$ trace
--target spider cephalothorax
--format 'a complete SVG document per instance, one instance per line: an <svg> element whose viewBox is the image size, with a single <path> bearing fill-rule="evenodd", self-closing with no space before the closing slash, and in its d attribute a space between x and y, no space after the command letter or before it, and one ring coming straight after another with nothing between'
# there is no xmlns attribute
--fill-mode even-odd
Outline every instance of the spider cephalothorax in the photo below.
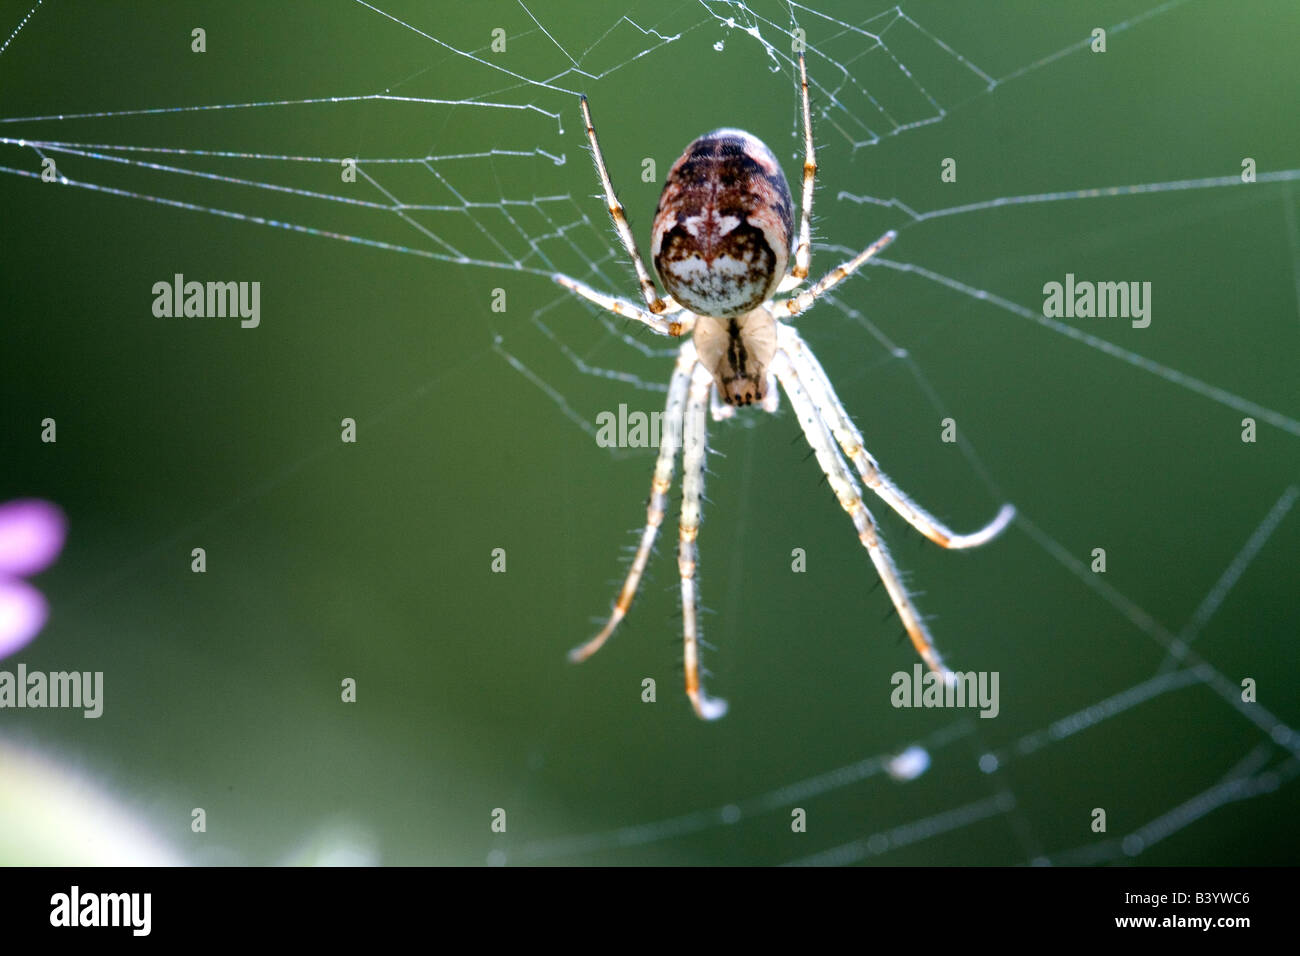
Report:
<svg viewBox="0 0 1300 956"><path fill-rule="evenodd" d="M658 455L640 543L607 623L596 636L571 652L571 660L585 660L605 643L630 608L665 516L675 460L681 452L683 479L678 555L681 588L686 692L698 716L711 720L725 714L726 702L707 696L701 683L696 590L697 539L702 515L707 416L722 420L736 414L735 406L759 403L766 412L777 412L778 385L784 390L834 494L848 514L918 654L934 672L951 677L884 544L855 476L912 527L945 549L978 547L1000 534L1015 514L1006 504L992 522L972 534L956 534L914 502L879 469L816 357L789 321L849 276L896 238L891 231L802 291L794 292L808 278L811 253L810 222L816 166L805 63L799 58L805 156L798 242L791 254L794 222L790 192L775 156L758 138L737 129L718 129L692 142L669 172L652 227L652 262L669 295L661 298L641 257L602 156L585 97L581 101L586 130L611 216L637 275L644 307L600 291L558 272L555 281L605 309L670 337L685 336L669 386ZM792 292L789 298L776 302L777 292Z"/></svg>

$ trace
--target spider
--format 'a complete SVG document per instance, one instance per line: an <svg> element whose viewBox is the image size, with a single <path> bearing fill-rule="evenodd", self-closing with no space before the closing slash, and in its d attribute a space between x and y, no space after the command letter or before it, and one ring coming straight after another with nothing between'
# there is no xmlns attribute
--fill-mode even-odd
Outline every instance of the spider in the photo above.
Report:
<svg viewBox="0 0 1300 956"><path fill-rule="evenodd" d="M788 272L794 225L791 194L777 158L757 137L738 129L719 128L693 141L671 167L653 219L651 251L655 269L668 294L661 298L644 264L604 162L585 95L580 104L597 171L614 225L636 272L645 307L603 293L560 273L553 280L606 310L668 336L684 338L671 378L645 524L636 553L607 623L594 638L569 652L571 661L584 661L606 642L631 606L663 520L677 452L682 450L683 470L678 554L683 620L685 691L697 716L708 721L725 715L727 702L708 695L701 684L695 581L706 446L706 405L715 422L734 416L738 407L757 403L765 412L776 413L780 383L840 504L849 515L919 656L946 681L952 677L904 586L846 459L852 462L863 483L916 530L945 549L963 549L982 545L997 536L1014 517L1014 507L1005 504L991 523L971 534L957 535L915 503L880 470L814 354L788 320L800 314L894 240L893 230L804 290L777 303L773 294L796 290L808 277L811 260L810 219L816 170L806 65L799 56L805 158L798 243Z"/></svg>

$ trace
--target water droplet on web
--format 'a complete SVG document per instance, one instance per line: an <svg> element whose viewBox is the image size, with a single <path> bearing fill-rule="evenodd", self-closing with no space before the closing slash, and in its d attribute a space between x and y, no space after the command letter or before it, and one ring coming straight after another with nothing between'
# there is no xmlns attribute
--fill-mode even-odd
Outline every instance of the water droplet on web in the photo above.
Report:
<svg viewBox="0 0 1300 956"><path fill-rule="evenodd" d="M919 746L911 746L890 760L886 766L887 773L895 780L903 781L915 779L925 772L930 767L930 757L927 751Z"/></svg>

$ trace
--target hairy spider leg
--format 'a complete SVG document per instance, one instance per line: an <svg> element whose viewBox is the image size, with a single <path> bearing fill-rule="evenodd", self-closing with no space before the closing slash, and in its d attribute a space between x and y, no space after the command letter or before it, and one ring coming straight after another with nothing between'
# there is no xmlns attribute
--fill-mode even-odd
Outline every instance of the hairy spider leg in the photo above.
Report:
<svg viewBox="0 0 1300 956"><path fill-rule="evenodd" d="M802 176L801 226L792 269L789 274L796 282L787 288L792 288L808 277L811 264L811 250L810 223L817 166L812 132L807 75L804 55L800 52L799 59L805 154Z"/></svg>
<svg viewBox="0 0 1300 956"><path fill-rule="evenodd" d="M679 528L678 564L681 581L685 682L686 692L696 713L701 719L712 720L724 716L727 710L727 701L708 696L701 683L698 633L696 572L698 555L697 538L702 517L701 508L705 471L708 394L712 386L711 374L701 365L697 365L692 376L685 415L683 443L683 496Z"/></svg>
<svg viewBox="0 0 1300 956"><path fill-rule="evenodd" d="M954 532L912 500L885 474L865 448L862 435L849 417L816 356L793 327L781 324L778 328L778 342L838 443L845 457L852 461L866 486L922 535L946 549L965 549L980 546L1000 534L1014 517L1015 508L1005 503L991 522L975 532L963 535Z"/></svg>
<svg viewBox="0 0 1300 956"><path fill-rule="evenodd" d="M685 407L693 369L698 366L694 343L689 341L682 346L670 382L660 438L660 446L652 481L650 498L647 505L646 522L637 551L624 583L616 599L610 617L599 633L586 643L570 651L569 658L575 662L583 661L600 649L626 615L635 597L666 511L668 493L671 487L675 456L681 445Z"/></svg>
<svg viewBox="0 0 1300 956"><path fill-rule="evenodd" d="M641 257L621 203L617 198L598 142L586 96L582 95L581 106L587 134L593 153L594 159L606 198L608 207L623 245L633 264L647 309L653 314L659 315L669 308L669 302L659 297L657 290Z"/></svg>
<svg viewBox="0 0 1300 956"><path fill-rule="evenodd" d="M771 312L779 318L796 316L804 311L825 293L858 270L865 263L894 240L897 234L891 229L876 240L864 250L852 259L838 266L804 291L776 305Z"/></svg>
<svg viewBox="0 0 1300 956"><path fill-rule="evenodd" d="M808 441L840 505L850 517L891 599L918 654L931 670L947 678L951 675L921 617L907 593L897 569L862 498L861 491L843 459L826 424L786 353L782 349L773 361L773 370L786 393Z"/></svg>
<svg viewBox="0 0 1300 956"><path fill-rule="evenodd" d="M580 281L556 272L551 278L562 286L578 294L602 308L618 316L643 323L658 334L678 337L689 333L694 326L695 316L687 312L679 320L671 320L651 313L627 300L603 293ZM671 312L681 311L678 307Z"/></svg>

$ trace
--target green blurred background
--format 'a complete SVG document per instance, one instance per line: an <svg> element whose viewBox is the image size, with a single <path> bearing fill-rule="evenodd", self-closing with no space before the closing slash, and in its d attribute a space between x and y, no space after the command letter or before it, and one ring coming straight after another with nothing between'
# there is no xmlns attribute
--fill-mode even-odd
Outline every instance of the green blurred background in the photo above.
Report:
<svg viewBox="0 0 1300 956"><path fill-rule="evenodd" d="M953 667L1001 672L1000 716L891 708L889 676L915 662L871 570L788 412L714 426L701 564L710 689L732 704L725 721L699 723L682 696L674 535L662 543L642 595L615 640L581 668L564 660L611 601L648 492L653 450L611 454L575 423L619 406L656 410L663 393L583 371L574 359L662 384L672 360L640 353L536 271L556 268L628 297L636 291L600 201L571 90L588 92L614 179L643 249L663 173L690 139L718 125L749 128L797 172L798 101L788 61L791 11L809 36L819 151L815 275L909 218L899 208L838 197L873 196L921 211L1052 191L1236 175L1247 155L1264 171L1300 169L1294 2L988 3L919 2L859 27L884 7L826 0L810 5L379 2L391 19L360 4L44 3L0 57L0 119L389 93L445 103L376 100L2 123L0 137L186 149L124 156L281 187L386 202L379 187L340 183L339 166L194 152L363 158L362 171L404 202L467 208L394 215L295 194L52 152L70 179L190 204L199 210L1 175L0 499L39 495L66 509L71 532L59 564L36 580L54 608L45 632L1 668L105 671L105 713L0 711L0 861L511 863L781 863L825 853L886 863L1293 863L1297 852L1296 758L1202 680L1151 696L1058 741L1052 724L1150 680L1165 656L1150 631L1180 632L1275 504L1300 478L1296 360L1300 337L1296 188L1282 183L1032 203L932 219L904 228L888 255L1039 311L1044 283L1065 277L1153 282L1151 328L1111 319L1076 320L1082 331L1279 413L1291 430L1260 421L1257 444L1240 441L1242 412L1000 307L913 274L873 267L799 322L877 458L902 487L961 531L979 526L1009 499L1029 522L969 554L942 553L887 513L881 525ZM1254 677L1262 709L1297 725L1299 513L1286 514L1197 636L1195 648L1230 685ZM151 285L180 272L193 279L261 281L262 323L153 317ZM1130 857L1119 843L1227 779L1249 790ZM928 739L933 763L918 780L818 776ZM524 270L472 266L210 214L216 209L438 253L524 264ZM1149 14L1108 37L1108 51L1047 58L1089 34ZM1081 561L1106 548L1104 584L1070 572L1052 546ZM32 149L0 144L0 167L38 171ZM365 164L365 158L455 155L425 166ZM24 18L27 0L0 3L0 35ZM142 828L116 850L105 841L124 831L105 804ZM955 417L963 445L939 442L940 418ZM957 56L1004 81L989 91ZM341 418L357 419L357 444L339 442ZM44 417L58 420L58 444L39 442ZM957 183L939 182L942 158L957 159ZM342 678L358 681L358 702L339 702ZM207 30L207 53L189 51L193 26ZM1092 808L1107 809L1108 833L1090 831ZM193 547L206 548L208 572L190 573ZM808 811L807 833L790 832L794 806ZM808 572L791 573L791 549L806 549ZM190 832L193 807L207 810L207 833ZM491 573L492 549L507 549L507 573ZM507 810L507 833L489 831L494 808ZM644 677L658 681L657 703L641 702Z"/></svg>

